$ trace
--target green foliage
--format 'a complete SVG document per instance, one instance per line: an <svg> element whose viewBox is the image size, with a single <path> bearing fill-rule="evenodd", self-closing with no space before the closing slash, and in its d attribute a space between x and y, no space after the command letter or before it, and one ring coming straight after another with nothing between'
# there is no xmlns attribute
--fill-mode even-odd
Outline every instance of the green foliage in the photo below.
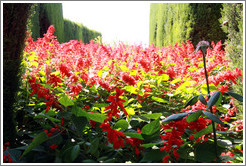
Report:
<svg viewBox="0 0 246 166"><path fill-rule="evenodd" d="M40 5L38 4L34 4L31 9L31 15L29 20L28 21L28 29L29 33L34 40L37 40L40 36L40 25L39 21Z"/></svg>
<svg viewBox="0 0 246 166"><path fill-rule="evenodd" d="M70 40L80 40L84 42L85 43L89 43L91 39L93 39L97 38L101 36L101 33L95 31L90 29L79 23L76 23L71 21L67 19L64 19L64 23L65 41L68 42Z"/></svg>
<svg viewBox="0 0 246 166"><path fill-rule="evenodd" d="M222 17L219 20L222 25L222 28L225 33L227 33L227 40L225 41L226 47L225 49L228 57L231 59L232 63L232 68L239 68L243 71L243 4L241 3L224 3L221 12ZM243 88L242 79L240 78L241 79L237 80L238 85L233 87L233 91L240 94L241 96L243 93ZM240 110L244 110L242 104L238 103L237 106L239 106Z"/></svg>
<svg viewBox="0 0 246 166"><path fill-rule="evenodd" d="M4 97L3 106L3 117L4 121L3 124L3 128L4 136L3 141L14 142L16 134L16 128L15 113L13 110L13 106L18 89L19 90L21 73L22 69L20 64L21 64L22 57L23 51L22 51L25 46L25 40L27 27L26 26L30 14L29 12L31 8L32 4L30 3L21 4L17 3L4 3L3 6L3 81L3 99Z"/></svg>
<svg viewBox="0 0 246 166"><path fill-rule="evenodd" d="M32 13L31 18L28 23L28 32L29 30L31 35L34 40L35 40L43 35L47 30L50 25L54 25L55 27L55 31L54 35L57 36L57 40L61 43L63 42L67 42L71 40L80 40L84 42L85 43L89 43L91 39L94 39L101 35L101 33L90 29L79 23L73 22L67 19L63 19L62 4L60 3L38 3L33 6L31 11Z"/></svg>
<svg viewBox="0 0 246 166"><path fill-rule="evenodd" d="M218 20L221 16L220 12L221 4L197 3L161 3L157 4L151 4L150 9L150 23L149 42L159 47L172 45L176 43L184 42L187 40L191 40L195 45L201 40L213 41L217 43L220 40L224 40L226 38L226 34L221 30L220 24Z"/></svg>
<svg viewBox="0 0 246 166"><path fill-rule="evenodd" d="M60 42L64 42L64 24L62 8L62 4L60 3L41 3L40 6L40 35L43 35L47 30L50 25L54 25L55 27L55 31L54 35L57 36L58 41Z"/></svg>
<svg viewBox="0 0 246 166"><path fill-rule="evenodd" d="M151 4L150 9L150 23L149 42L159 47L171 45L177 43L185 42L187 40L191 40L190 35L192 31L194 23L194 19L192 13L190 5L187 3L154 3L156 4Z"/></svg>

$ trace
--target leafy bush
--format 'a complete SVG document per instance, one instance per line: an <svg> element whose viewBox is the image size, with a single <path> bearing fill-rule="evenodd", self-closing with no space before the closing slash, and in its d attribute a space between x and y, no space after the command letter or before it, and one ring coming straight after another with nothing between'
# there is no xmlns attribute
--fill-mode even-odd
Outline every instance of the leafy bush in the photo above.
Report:
<svg viewBox="0 0 246 166"><path fill-rule="evenodd" d="M225 53L221 48L222 43L213 44L207 50L206 58L209 84L212 97L208 100L206 88L206 82L204 78L203 55L201 51L196 52L191 42L182 43L182 46L175 45L160 50L151 45L147 48L143 48L139 45L127 46L121 43L113 47L93 42L86 44L73 40L67 43L59 44L53 35L54 27L51 25L44 37L34 42L30 37L25 50L25 58L23 62L27 69L23 76L22 89L22 96L26 103L21 111L25 112L24 120L19 132L20 145L16 147L5 148L5 162L9 161L9 156L6 160L6 155L11 154L11 160L15 162L71 162L92 163L129 162L136 163L157 162L242 162L242 120L236 120L237 109L234 105L233 94L229 91L237 78L242 75L240 69L229 70L229 60L225 58ZM218 147L217 152L213 151L212 123L216 123ZM213 113L206 112L208 106ZM242 101L242 97L236 95L236 98ZM220 158L215 161L218 153Z"/></svg>
<svg viewBox="0 0 246 166"><path fill-rule="evenodd" d="M241 3L224 3L223 5L223 9L221 10L222 16L220 19L220 23L222 24L222 28L225 33L227 33L227 39L225 42L226 46L225 48L227 55L231 60L233 68L239 68L243 71L243 4ZM233 88L234 91L242 95L243 93L243 83L242 79L238 79L237 83L239 84ZM239 103L240 104L236 104L241 108L241 111L243 109L243 105Z"/></svg>
<svg viewBox="0 0 246 166"><path fill-rule="evenodd" d="M153 3L150 7L150 19L149 42L160 48L164 46L168 46L177 43L185 42L187 40L192 40L193 44L197 44L200 40L204 40L218 42L221 40L223 41L226 39L226 35L221 28L219 20L221 16L220 10L222 7L222 3Z"/></svg>

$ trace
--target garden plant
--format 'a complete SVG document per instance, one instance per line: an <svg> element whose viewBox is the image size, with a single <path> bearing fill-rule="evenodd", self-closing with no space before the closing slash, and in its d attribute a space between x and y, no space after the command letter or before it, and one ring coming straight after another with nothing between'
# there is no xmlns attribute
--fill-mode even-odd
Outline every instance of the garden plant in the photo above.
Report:
<svg viewBox="0 0 246 166"><path fill-rule="evenodd" d="M243 120L239 118L242 111L238 110L234 104L235 100L243 103L243 97L231 91L238 78L243 76L240 69L231 69L231 63L221 48L223 43L219 43L201 41L195 49L190 40L183 43L161 48L154 47L154 45L144 48L140 45L134 45L128 46L123 43L113 46L103 44L92 41L88 44L73 40L60 44L53 35L55 26L50 26L44 37L34 41L30 36L27 40L22 64L25 69L22 76L21 90L18 95L18 101L16 107L19 113L17 145L4 144L4 162L27 163L52 163L56 162L77 163L112 163L116 162L123 163L190 163L211 162L228 163L226 162L243 163Z"/></svg>

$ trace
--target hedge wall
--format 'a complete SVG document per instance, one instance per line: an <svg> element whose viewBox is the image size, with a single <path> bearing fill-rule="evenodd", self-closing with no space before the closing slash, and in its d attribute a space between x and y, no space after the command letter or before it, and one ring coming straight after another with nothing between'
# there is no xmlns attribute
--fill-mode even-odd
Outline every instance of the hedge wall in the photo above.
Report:
<svg viewBox="0 0 246 166"><path fill-rule="evenodd" d="M43 35L47 30L50 25L54 25L55 27L55 34L53 35L57 36L58 41L62 43L63 42L67 42L70 40L81 40L85 43L89 43L90 40L96 38L97 36L101 36L101 33L97 32L86 27L79 23L76 23L69 20L63 18L62 5L61 3L37 3L39 4L35 4L35 6L33 9L32 16L29 23L29 31L31 31L31 35L35 40Z"/></svg>
<svg viewBox="0 0 246 166"><path fill-rule="evenodd" d="M223 8L221 11L222 16L219 21L223 25L222 28L227 35L227 39L225 42L226 46L225 49L227 54L231 60L232 62L232 67L235 68L240 68L243 72L243 4L241 3L225 3L223 4ZM243 81L241 78L237 81L238 85L233 87L233 91L242 95L243 95ZM236 105L241 108L242 111L243 109L243 105L239 103Z"/></svg>
<svg viewBox="0 0 246 166"><path fill-rule="evenodd" d="M204 40L217 42L221 40L225 41L226 35L221 28L220 23L218 20L221 16L220 12L220 8L222 8L222 4L196 3L156 3L150 5L150 20L149 43L152 43L159 47L172 45L178 43L184 42L187 40L191 40L195 46L200 40Z"/></svg>

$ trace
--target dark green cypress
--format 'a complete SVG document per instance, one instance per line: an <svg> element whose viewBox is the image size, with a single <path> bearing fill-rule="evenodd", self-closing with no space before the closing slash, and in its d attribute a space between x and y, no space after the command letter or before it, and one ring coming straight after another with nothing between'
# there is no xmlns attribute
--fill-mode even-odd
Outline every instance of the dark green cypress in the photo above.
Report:
<svg viewBox="0 0 246 166"><path fill-rule="evenodd" d="M16 136L16 128L15 113L13 110L13 105L16 99L16 95L20 85L20 66L22 58L23 49L25 45L25 41L27 26L27 21L29 16L29 12L32 5L31 3L3 3L3 121L3 142L10 142L12 146L15 142Z"/></svg>

